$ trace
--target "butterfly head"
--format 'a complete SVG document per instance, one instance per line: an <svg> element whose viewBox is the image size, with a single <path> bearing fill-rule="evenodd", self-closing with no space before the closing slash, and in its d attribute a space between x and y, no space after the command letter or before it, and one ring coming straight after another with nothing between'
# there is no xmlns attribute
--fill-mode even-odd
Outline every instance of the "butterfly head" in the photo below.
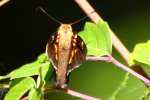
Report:
<svg viewBox="0 0 150 100"><path fill-rule="evenodd" d="M70 24L63 24L59 27L58 34L64 33L62 34L69 34L71 32L72 34L72 28Z"/></svg>

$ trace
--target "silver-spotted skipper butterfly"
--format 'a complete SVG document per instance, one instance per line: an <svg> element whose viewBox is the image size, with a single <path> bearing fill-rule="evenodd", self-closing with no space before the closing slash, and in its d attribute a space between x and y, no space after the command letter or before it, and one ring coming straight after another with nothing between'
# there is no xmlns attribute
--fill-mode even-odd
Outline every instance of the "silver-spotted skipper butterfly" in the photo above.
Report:
<svg viewBox="0 0 150 100"><path fill-rule="evenodd" d="M77 34L73 33L72 29L71 24L61 24L56 34L52 35L49 40L46 47L46 51L47 55L55 70L56 74L56 85L62 88L64 88L66 84L67 78L67 77L71 71L79 66L82 62L86 60L86 55L87 51L85 43L83 41ZM53 17L49 16L42 8L40 8L44 13L56 21ZM60 23L61 22L57 21L58 22Z"/></svg>
<svg viewBox="0 0 150 100"><path fill-rule="evenodd" d="M54 68L55 68L56 74L56 79L57 83L56 84L61 87L64 87L67 80L67 77L70 72L74 69L78 67L84 60L85 62L86 56L86 46L80 37L76 34L72 32L72 30L71 25L67 24L62 24L59 28L57 34L52 35L49 40L47 44L46 51L49 58L52 63Z"/></svg>

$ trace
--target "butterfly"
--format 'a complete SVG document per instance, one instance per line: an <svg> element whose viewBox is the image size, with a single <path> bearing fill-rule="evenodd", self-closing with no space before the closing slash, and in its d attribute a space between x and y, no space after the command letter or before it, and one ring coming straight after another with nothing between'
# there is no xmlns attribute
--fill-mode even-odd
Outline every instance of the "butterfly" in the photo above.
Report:
<svg viewBox="0 0 150 100"><path fill-rule="evenodd" d="M56 76L56 86L58 86L62 88L66 87L66 84L69 73L74 69L79 67L81 63L85 61L86 59L87 50L86 46L84 42L77 34L72 31L72 28L70 24L61 24L59 28L58 29L57 33L52 35L49 40L46 47L46 53L55 70Z"/></svg>

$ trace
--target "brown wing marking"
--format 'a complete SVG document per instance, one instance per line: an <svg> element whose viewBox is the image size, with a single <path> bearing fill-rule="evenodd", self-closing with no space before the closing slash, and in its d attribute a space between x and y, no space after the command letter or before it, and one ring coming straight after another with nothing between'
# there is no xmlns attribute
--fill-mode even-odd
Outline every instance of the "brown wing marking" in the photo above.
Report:
<svg viewBox="0 0 150 100"><path fill-rule="evenodd" d="M80 66L80 65L84 60L85 62L86 57L87 49L85 44L82 39L78 36L76 35L78 34L75 34L72 39L71 50L70 51L70 55L68 63L69 64L68 69L68 73L72 71L74 69Z"/></svg>
<svg viewBox="0 0 150 100"><path fill-rule="evenodd" d="M46 52L50 61L52 62L54 68L57 69L58 59L58 44L59 38L59 34L55 34L51 36L47 44L46 48Z"/></svg>

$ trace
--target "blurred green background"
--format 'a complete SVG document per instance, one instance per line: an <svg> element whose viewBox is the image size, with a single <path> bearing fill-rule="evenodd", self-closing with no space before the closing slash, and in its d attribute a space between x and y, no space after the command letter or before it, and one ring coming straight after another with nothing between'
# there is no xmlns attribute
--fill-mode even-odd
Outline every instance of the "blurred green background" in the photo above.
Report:
<svg viewBox="0 0 150 100"><path fill-rule="evenodd" d="M65 23L69 23L79 19L85 16L84 12L71 0L53 0L55 1L47 0L14 0L0 8L0 28L1 32L0 37L0 76L8 73L14 69L26 63L32 62L40 54L45 51L45 46L49 36L56 31L59 26L59 24L48 18L40 11L35 11L36 7L41 6L51 15L57 19ZM135 44L141 42L146 42L150 37L150 0L90 0L89 1L100 15L107 21L112 29L131 52ZM101 98L108 100L116 89L120 84L124 78L125 72L117 68L110 63L102 62L86 62L79 68L73 71L70 76L69 87L74 90L96 97ZM125 93L125 90L119 94L115 100L140 100L139 97L144 94L143 90L145 89L144 85L140 81L133 77L129 77L134 81L130 81L127 90L128 90L132 87L130 92ZM72 97L63 93L59 92L52 92L45 96L52 100L79 100L79 98ZM87 19L74 26L73 25L74 31L78 31L82 30L84 25L85 21L91 21ZM124 63L124 62L117 52L113 48L113 56L120 61Z"/></svg>

